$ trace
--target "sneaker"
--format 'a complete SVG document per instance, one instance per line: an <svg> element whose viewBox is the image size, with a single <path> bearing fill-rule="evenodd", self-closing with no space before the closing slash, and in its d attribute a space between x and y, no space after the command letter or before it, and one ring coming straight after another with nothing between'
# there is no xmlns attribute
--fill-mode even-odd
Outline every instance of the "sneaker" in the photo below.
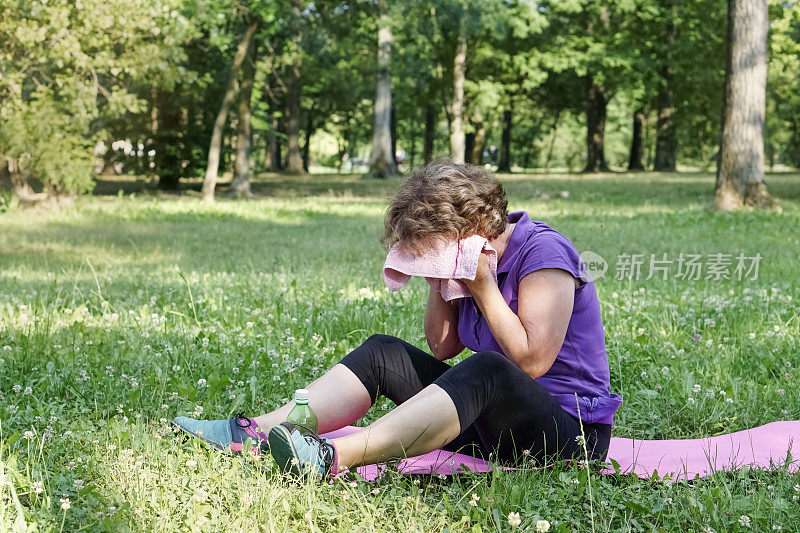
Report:
<svg viewBox="0 0 800 533"><path fill-rule="evenodd" d="M268 439L270 452L276 463L282 472L288 472L300 476L311 474L324 478L331 474L336 474L335 468L337 455L335 447L331 441L318 435L304 426L285 422L270 429Z"/></svg>
<svg viewBox="0 0 800 533"><path fill-rule="evenodd" d="M214 448L227 454L241 454L247 439L251 441L250 451L258 455L268 451L268 435L259 430L259 426L254 419L245 417L243 413L238 413L235 418L229 419L205 421L184 417L176 417L173 421L173 425L183 432L200 439Z"/></svg>

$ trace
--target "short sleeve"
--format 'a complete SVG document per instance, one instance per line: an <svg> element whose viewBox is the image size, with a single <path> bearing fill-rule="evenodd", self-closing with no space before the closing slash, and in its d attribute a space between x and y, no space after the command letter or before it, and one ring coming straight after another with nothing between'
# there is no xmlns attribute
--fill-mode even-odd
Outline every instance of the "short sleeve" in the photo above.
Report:
<svg viewBox="0 0 800 533"><path fill-rule="evenodd" d="M567 271L575 278L581 281L581 284L591 281L586 269L582 267L582 261L579 254L572 243L563 235L553 229L548 229L533 234L523 246L518 276L520 280L529 274L537 270L555 268Z"/></svg>

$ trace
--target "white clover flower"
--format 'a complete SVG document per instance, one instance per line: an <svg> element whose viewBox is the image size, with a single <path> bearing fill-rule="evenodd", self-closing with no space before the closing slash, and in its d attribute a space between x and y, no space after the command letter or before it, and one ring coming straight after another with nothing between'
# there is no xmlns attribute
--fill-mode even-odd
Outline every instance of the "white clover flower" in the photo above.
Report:
<svg viewBox="0 0 800 533"><path fill-rule="evenodd" d="M75 479L73 482L73 488L78 491L84 488L85 484L83 479Z"/></svg>
<svg viewBox="0 0 800 533"><path fill-rule="evenodd" d="M511 512L508 516L508 524L513 528L514 528L518 527L521 523L521 519L519 513Z"/></svg>
<svg viewBox="0 0 800 533"><path fill-rule="evenodd" d="M65 511L69 510L71 506L70 504L70 500L67 496L67 498L60 498L60 504L61 502L60 508L64 511Z"/></svg>
<svg viewBox="0 0 800 533"><path fill-rule="evenodd" d="M28 440L33 439L35 435L33 431L29 430L28 430L23 433L23 438L27 439Z"/></svg>
<svg viewBox="0 0 800 533"><path fill-rule="evenodd" d="M245 508L249 507L254 503L254 499L253 495L249 493L245 493L242 497L242 503Z"/></svg>
<svg viewBox="0 0 800 533"><path fill-rule="evenodd" d="M727 398L725 401L725 402L730 404L731 402L732 404L734 400L731 398Z"/></svg>
<svg viewBox="0 0 800 533"><path fill-rule="evenodd" d="M695 384L692 389L694 393L699 393L702 389L701 385L699 384Z"/></svg>
<svg viewBox="0 0 800 533"><path fill-rule="evenodd" d="M476 493L473 493L469 502L469 506L476 507L480 498Z"/></svg>
<svg viewBox="0 0 800 533"><path fill-rule="evenodd" d="M32 491L36 494L40 494L44 491L43 482L39 481L34 481L31 486Z"/></svg>
<svg viewBox="0 0 800 533"><path fill-rule="evenodd" d="M550 529L550 523L546 520L538 520L536 524L536 529L537 533L545 533L549 531Z"/></svg>
<svg viewBox="0 0 800 533"><path fill-rule="evenodd" d="M24 395L28 395L32 394L32 388L30 387L26 387L23 393Z"/></svg>
<svg viewBox="0 0 800 533"><path fill-rule="evenodd" d="M738 520L739 524L743 527L750 527L751 523L749 516L745 515L741 515Z"/></svg>
<svg viewBox="0 0 800 533"><path fill-rule="evenodd" d="M785 390L782 388L778 388L776 392L780 395L784 395L785 394Z"/></svg>
<svg viewBox="0 0 800 533"><path fill-rule="evenodd" d="M694 405L695 403L695 399L691 397L688 397L687 400L687 405Z"/></svg>
<svg viewBox="0 0 800 533"><path fill-rule="evenodd" d="M200 378L197 383L199 387L205 387L207 383L206 379Z"/></svg>

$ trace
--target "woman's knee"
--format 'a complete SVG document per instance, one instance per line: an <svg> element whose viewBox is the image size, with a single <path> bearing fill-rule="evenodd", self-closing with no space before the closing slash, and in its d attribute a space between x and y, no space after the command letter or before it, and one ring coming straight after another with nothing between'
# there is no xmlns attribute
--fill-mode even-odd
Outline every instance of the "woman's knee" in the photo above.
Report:
<svg viewBox="0 0 800 533"><path fill-rule="evenodd" d="M499 352L488 350L483 350L475 353L464 361L464 364L468 362L477 367L479 367L485 371L496 373L504 372L516 366Z"/></svg>
<svg viewBox="0 0 800 533"><path fill-rule="evenodd" d="M396 344L402 342L399 338L389 335L383 334L373 334L361 345L368 346L374 348L379 348L383 347L387 345L391 345Z"/></svg>

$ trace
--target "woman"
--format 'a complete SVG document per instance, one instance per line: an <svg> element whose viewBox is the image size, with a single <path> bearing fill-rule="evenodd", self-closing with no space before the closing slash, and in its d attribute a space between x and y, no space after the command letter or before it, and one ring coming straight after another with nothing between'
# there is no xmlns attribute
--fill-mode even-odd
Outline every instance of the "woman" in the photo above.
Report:
<svg viewBox="0 0 800 533"><path fill-rule="evenodd" d="M480 167L438 161L418 169L400 188L392 200L385 219L384 244L387 248L398 242L422 252L440 239L459 240L475 234L485 237L498 254L496 283L483 254L474 280L464 282L473 296L448 303L431 288L424 316L424 332L433 356L399 339L385 335L374 335L309 386L310 400L322 434L351 424L364 416L380 394L397 403L397 407L362 431L340 438L326 439L284 422L293 404L255 418L206 421L177 417L175 425L221 449L238 453L248 438L269 449L281 469L302 473L334 474L343 469L400 457L419 455L439 448L497 457L502 462L513 462L524 454L540 460L584 457L584 444L591 460L606 458L614 414L623 399L609 391L609 373L600 308L593 282L587 277L576 249L567 238L523 212L508 214L505 190L495 177ZM454 366L443 362L459 354L465 347L476 353Z"/></svg>

